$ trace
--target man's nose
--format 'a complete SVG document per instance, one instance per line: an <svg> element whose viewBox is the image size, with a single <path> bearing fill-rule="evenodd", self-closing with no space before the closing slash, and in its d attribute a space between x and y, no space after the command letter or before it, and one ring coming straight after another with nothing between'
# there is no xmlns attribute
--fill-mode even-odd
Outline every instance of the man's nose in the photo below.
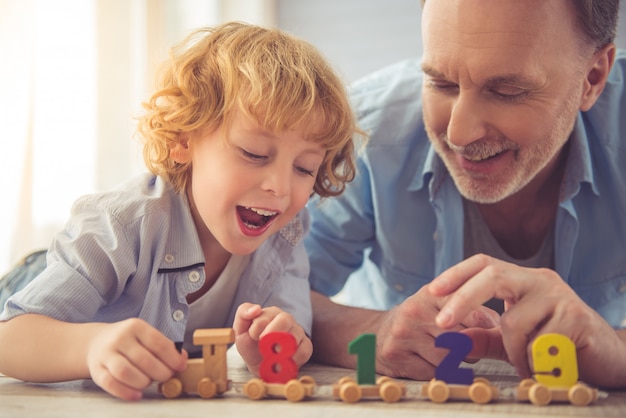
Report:
<svg viewBox="0 0 626 418"><path fill-rule="evenodd" d="M487 132L485 120L482 116L481 104L470 93L466 94L461 93L456 99L452 107L449 121L447 129L447 135L450 142L454 145L461 147L468 145L485 136Z"/></svg>

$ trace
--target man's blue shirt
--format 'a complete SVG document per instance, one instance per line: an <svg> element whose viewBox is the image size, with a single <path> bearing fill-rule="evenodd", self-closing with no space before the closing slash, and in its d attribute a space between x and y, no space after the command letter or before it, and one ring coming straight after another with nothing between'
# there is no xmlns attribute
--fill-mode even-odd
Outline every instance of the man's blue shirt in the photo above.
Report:
<svg viewBox="0 0 626 418"><path fill-rule="evenodd" d="M391 66L361 80L352 87L351 94L360 125L371 137L359 155L357 177L341 197L322 200L314 199L308 205L312 221L312 231L305 240L312 268L310 278L312 289L333 296L343 289L342 300L351 305L379 309L388 309L400 303L447 268L463 260L464 220L462 198L442 161L433 150L423 126L421 97L422 77L419 60L410 60ZM586 303L596 310L614 327L626 327L626 138L626 52L619 51L605 89L595 105L588 111L579 114L573 131L555 226L555 269Z"/></svg>

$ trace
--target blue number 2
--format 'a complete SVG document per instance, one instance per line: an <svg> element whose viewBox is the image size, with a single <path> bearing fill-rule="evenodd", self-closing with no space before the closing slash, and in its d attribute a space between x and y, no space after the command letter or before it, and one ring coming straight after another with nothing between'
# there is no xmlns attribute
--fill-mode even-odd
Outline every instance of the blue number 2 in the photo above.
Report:
<svg viewBox="0 0 626 418"><path fill-rule="evenodd" d="M459 365L471 351L473 347L473 342L467 335L456 332L447 332L439 335L435 340L435 347L448 348L450 351L435 370L435 378L443 381L449 384L464 384L469 385L473 383L473 370L468 368L460 368Z"/></svg>

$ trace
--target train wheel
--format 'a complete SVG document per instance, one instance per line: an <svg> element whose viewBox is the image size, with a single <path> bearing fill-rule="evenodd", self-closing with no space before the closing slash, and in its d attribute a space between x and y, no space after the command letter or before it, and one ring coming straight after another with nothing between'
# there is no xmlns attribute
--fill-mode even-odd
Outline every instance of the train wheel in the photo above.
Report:
<svg viewBox="0 0 626 418"><path fill-rule="evenodd" d="M380 386L380 395L381 399L386 402L391 403L397 402L402 396L402 390L401 386L397 383L391 380L385 380Z"/></svg>
<svg viewBox="0 0 626 418"><path fill-rule="evenodd" d="M492 397L492 388L487 384L483 381L477 381L471 385L470 385L468 393L469 393L469 397L474 403L479 404L485 404L490 402Z"/></svg>
<svg viewBox="0 0 626 418"><path fill-rule="evenodd" d="M593 399L593 394L592 390L588 387L579 383L572 386L568 391L568 398L572 405L581 406L585 406L591 403Z"/></svg>
<svg viewBox="0 0 626 418"><path fill-rule="evenodd" d="M215 383L210 380L212 379L205 377L200 380L197 385L197 391L200 396L205 399L209 399L215 396L217 391L217 387Z"/></svg>
<svg viewBox="0 0 626 418"><path fill-rule="evenodd" d="M447 384L440 380L436 380L434 379L430 381L428 389L428 395L431 400L436 403L443 403L447 401L450 395L450 390Z"/></svg>
<svg viewBox="0 0 626 418"><path fill-rule="evenodd" d="M245 394L251 399L256 400L262 399L266 394L266 390L265 383L261 379L257 378L253 378L245 384L243 389Z"/></svg>
<svg viewBox="0 0 626 418"><path fill-rule="evenodd" d="M341 385L339 392L340 397L344 402L349 403L355 403L359 401L362 397L362 393L361 389L356 382L350 382L350 381Z"/></svg>
<svg viewBox="0 0 626 418"><path fill-rule="evenodd" d="M316 382L313 377L308 375L304 375L299 378L299 380L302 384L307 385L316 385Z"/></svg>
<svg viewBox="0 0 626 418"><path fill-rule="evenodd" d="M291 379L293 380L288 381L285 386L284 391L285 398L289 401L294 402L298 402L302 400L305 395L305 389L302 383L295 379Z"/></svg>
<svg viewBox="0 0 626 418"><path fill-rule="evenodd" d="M339 385L342 385L346 383L350 383L351 382L356 383L356 380L351 377L345 376L343 377L341 377L338 382Z"/></svg>
<svg viewBox="0 0 626 418"><path fill-rule="evenodd" d="M518 388L521 389L529 390L531 386L535 383L535 380L533 379L528 378L524 379L519 383Z"/></svg>
<svg viewBox="0 0 626 418"><path fill-rule="evenodd" d="M176 378L172 378L164 382L159 385L159 388L161 392L165 397L170 399L175 398L181 395L182 391L182 383L180 379Z"/></svg>
<svg viewBox="0 0 626 418"><path fill-rule="evenodd" d="M380 386L384 383L388 381L392 381L394 380L387 376L382 376L376 379L376 385Z"/></svg>
<svg viewBox="0 0 626 418"><path fill-rule="evenodd" d="M529 398L531 402L535 405L543 406L548 405L551 401L552 396L549 388L543 384L539 383L534 383L529 390Z"/></svg>

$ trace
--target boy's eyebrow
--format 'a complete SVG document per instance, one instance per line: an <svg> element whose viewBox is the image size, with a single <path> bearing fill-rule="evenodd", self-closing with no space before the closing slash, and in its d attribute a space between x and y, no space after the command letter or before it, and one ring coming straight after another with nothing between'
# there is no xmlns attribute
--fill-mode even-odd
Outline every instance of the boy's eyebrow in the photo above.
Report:
<svg viewBox="0 0 626 418"><path fill-rule="evenodd" d="M275 133L265 128L259 127L249 128L243 130L252 135L256 135L267 139L271 141L276 140L277 137ZM308 148L303 151L303 153L319 155L325 155L326 151L324 148L320 149Z"/></svg>

